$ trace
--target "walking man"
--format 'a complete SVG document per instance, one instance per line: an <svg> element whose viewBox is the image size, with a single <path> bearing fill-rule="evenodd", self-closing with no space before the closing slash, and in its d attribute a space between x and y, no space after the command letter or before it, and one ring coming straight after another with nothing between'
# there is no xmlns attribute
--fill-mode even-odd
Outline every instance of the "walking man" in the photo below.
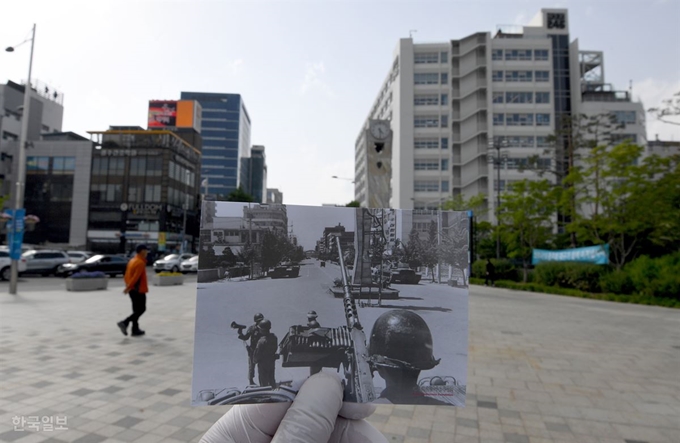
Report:
<svg viewBox="0 0 680 443"><path fill-rule="evenodd" d="M260 330L258 328L258 324L264 319L263 314L259 313L254 315L254 324L247 328L245 335L240 329L238 332L238 338L241 340L246 341L250 339L250 345L246 346L248 357L248 369L249 385L255 385L254 377L255 373L255 364L253 355L261 334Z"/></svg>
<svg viewBox="0 0 680 443"><path fill-rule="evenodd" d="M278 340L275 334L271 333L271 321L264 319L259 322L257 327L261 334L256 346L254 353L254 360L257 365L258 371L259 383L261 387L268 386L276 389L275 370L275 362L277 358L277 346Z"/></svg>
<svg viewBox="0 0 680 443"><path fill-rule="evenodd" d="M491 286L495 286L495 267L491 261L490 258L487 258L486 269L486 273L485 286L487 286L489 282L491 282Z"/></svg>
<svg viewBox="0 0 680 443"><path fill-rule="evenodd" d="M148 291L148 287L146 271L148 249L146 245L141 244L136 247L136 256L130 260L127 266L124 278L125 284L124 294L129 294L132 302L132 315L117 324L123 334L128 336L127 327L132 322L131 336L141 336L146 333L139 328L138 320L146 309L146 295Z"/></svg>

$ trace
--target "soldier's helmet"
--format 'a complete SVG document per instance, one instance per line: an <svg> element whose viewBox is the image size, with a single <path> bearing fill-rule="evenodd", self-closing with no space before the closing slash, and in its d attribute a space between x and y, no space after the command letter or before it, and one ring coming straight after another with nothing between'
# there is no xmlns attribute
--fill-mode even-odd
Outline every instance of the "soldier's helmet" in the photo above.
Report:
<svg viewBox="0 0 680 443"><path fill-rule="evenodd" d="M271 328L271 322L265 318L258 323L258 328L264 331L268 332Z"/></svg>
<svg viewBox="0 0 680 443"><path fill-rule="evenodd" d="M369 347L370 361L373 366L378 367L415 370L426 370L434 368L441 360L435 359L433 353L433 341L431 332L424 319L417 314L407 310L392 310L383 314L375 321L371 333Z"/></svg>
<svg viewBox="0 0 680 443"><path fill-rule="evenodd" d="M312 310L310 311L309 311L307 315L308 319L316 319L318 316L316 312L317 311Z"/></svg>
<svg viewBox="0 0 680 443"><path fill-rule="evenodd" d="M256 323L264 319L264 317L262 313L258 313L254 315L254 320Z"/></svg>

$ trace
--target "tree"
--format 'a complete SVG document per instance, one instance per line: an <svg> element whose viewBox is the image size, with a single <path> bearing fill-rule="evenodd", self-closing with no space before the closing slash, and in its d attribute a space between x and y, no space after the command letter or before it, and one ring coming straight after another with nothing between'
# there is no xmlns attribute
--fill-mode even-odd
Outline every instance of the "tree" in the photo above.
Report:
<svg viewBox="0 0 680 443"><path fill-rule="evenodd" d="M227 201L238 202L255 202L255 198L243 190L242 186L239 186L236 190L232 191L226 198Z"/></svg>
<svg viewBox="0 0 680 443"><path fill-rule="evenodd" d="M442 231L441 236L441 241L438 248L438 253L439 257L442 261L463 272L467 267L468 260L469 238L468 217L459 219L458 224L450 227L450 228Z"/></svg>
<svg viewBox="0 0 680 443"><path fill-rule="evenodd" d="M404 262L408 264L410 268L419 268L422 264L422 252L424 248L417 232L414 228L410 233L408 242L402 243L398 249L400 251L399 256L400 262Z"/></svg>
<svg viewBox="0 0 680 443"><path fill-rule="evenodd" d="M649 107L648 112L653 114L659 121L669 124L676 125L680 125L680 121L673 121L668 119L668 117L676 117L680 116L680 92L676 92L671 98L662 101L662 105L658 107L650 108Z"/></svg>
<svg viewBox="0 0 680 443"><path fill-rule="evenodd" d="M348 207L352 207L357 208L361 207L360 204L360 202L356 200L353 200L344 206Z"/></svg>
<svg viewBox="0 0 680 443"><path fill-rule="evenodd" d="M438 225L433 219L428 226L428 238L426 243L421 250L421 260L423 265L431 271L432 275L432 282L434 282L434 268L439 262L438 246L439 240Z"/></svg>
<svg viewBox="0 0 680 443"><path fill-rule="evenodd" d="M556 211L556 206L558 187L554 187L548 180L532 181L527 179L510 184L510 191L505 193L501 207L501 221L504 227L503 233L508 245L508 255L512 258L521 259L523 264L523 281L528 282L528 271L533 249L545 244L551 235L552 229L551 219Z"/></svg>
<svg viewBox="0 0 680 443"><path fill-rule="evenodd" d="M441 210L464 211L483 212L487 211L484 207L486 200L486 196L483 194L478 194L467 199L466 199L460 194L455 194L441 205Z"/></svg>
<svg viewBox="0 0 680 443"><path fill-rule="evenodd" d="M238 254L238 257L240 261L249 265L250 269L250 277L252 280L253 265L258 259L258 252L254 245L248 240L243 246L241 250Z"/></svg>
<svg viewBox="0 0 680 443"><path fill-rule="evenodd" d="M285 241L281 237L270 231L265 231L263 234L260 249L260 255L262 267L266 270L279 264L287 253L287 246Z"/></svg>

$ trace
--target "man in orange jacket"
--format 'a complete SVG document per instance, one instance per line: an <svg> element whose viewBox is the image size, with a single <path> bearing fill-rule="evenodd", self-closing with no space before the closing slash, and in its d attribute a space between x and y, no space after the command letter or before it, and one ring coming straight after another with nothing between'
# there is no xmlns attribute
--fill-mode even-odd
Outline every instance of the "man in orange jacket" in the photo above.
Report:
<svg viewBox="0 0 680 443"><path fill-rule="evenodd" d="M138 321L141 316L146 310L146 294L148 291L148 287L146 271L148 249L146 245L138 245L136 249L137 255L129 261L124 278L126 287L123 292L130 295L133 313L127 318L117 324L123 334L128 336L127 327L132 322L131 336L141 336L146 333L139 328Z"/></svg>

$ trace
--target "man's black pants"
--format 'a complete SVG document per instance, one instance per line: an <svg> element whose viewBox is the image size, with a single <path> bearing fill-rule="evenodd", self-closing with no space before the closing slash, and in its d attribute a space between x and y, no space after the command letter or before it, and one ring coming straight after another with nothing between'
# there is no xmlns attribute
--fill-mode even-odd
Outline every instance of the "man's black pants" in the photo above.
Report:
<svg viewBox="0 0 680 443"><path fill-rule="evenodd" d="M132 305L132 309L133 313L129 317L124 320L126 326L130 323L132 323L132 332L140 331L138 321L141 316L146 310L146 293L141 293L135 290L131 290L129 293L131 299Z"/></svg>

